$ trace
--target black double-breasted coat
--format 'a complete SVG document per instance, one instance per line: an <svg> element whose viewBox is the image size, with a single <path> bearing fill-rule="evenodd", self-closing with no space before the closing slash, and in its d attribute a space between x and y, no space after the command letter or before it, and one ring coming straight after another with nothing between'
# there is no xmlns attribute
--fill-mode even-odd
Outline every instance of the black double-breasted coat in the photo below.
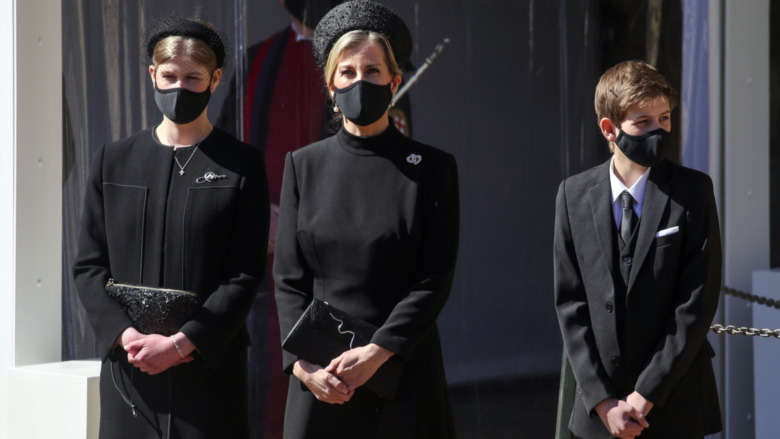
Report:
<svg viewBox="0 0 780 439"><path fill-rule="evenodd" d="M594 409L597 404L610 397L622 399L635 390L655 405L646 419L651 426L642 432L641 437L666 439L700 437L721 430L721 420L716 386L711 362L714 352L706 337L718 305L721 280L721 242L712 182L706 174L664 161L651 169L646 188L644 206L636 234L636 247L631 257L618 258L618 228L613 217L610 181L610 160L601 165L567 179L561 184L557 195L554 242L554 268L555 304L566 351L577 381L577 392L569 426L575 434L586 439L611 437ZM631 264L628 282L622 281L621 264Z"/></svg>
<svg viewBox="0 0 780 439"><path fill-rule="evenodd" d="M342 129L337 135L288 154L282 187L274 269L277 302L282 336L286 335L314 297L326 300L332 305L379 327L371 342L390 350L404 361L404 371L396 398L391 401L382 400L359 387L350 401L342 405L332 405L319 401L293 376L290 383L285 419L284 438L454 438L454 427L444 372L439 337L435 321L448 297L455 267L459 228L457 168L452 155L404 137L391 125L382 135L366 138L355 137ZM297 357L284 351L283 367L289 374Z"/></svg>
<svg viewBox="0 0 780 439"><path fill-rule="evenodd" d="M101 438L203 438L248 436L246 351L249 340L244 321L264 272L269 215L267 181L261 152L216 129L196 147L173 149L158 142L150 128L123 140L100 148L93 159L84 205L78 255L73 267L78 293L96 336L98 352L103 362L101 373ZM127 363L127 353L113 345L124 329L133 324L120 305L105 294L104 287L109 278L122 283L188 290L197 294L203 305L180 329L196 346L195 360L154 376L136 370ZM138 416L133 416L126 400L136 403ZM173 154L186 169L182 176Z"/></svg>

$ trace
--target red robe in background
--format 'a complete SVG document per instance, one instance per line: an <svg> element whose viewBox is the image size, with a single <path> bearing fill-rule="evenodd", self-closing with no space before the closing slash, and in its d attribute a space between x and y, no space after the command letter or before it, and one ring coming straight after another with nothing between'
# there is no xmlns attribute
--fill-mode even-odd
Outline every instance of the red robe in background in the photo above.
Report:
<svg viewBox="0 0 780 439"><path fill-rule="evenodd" d="M311 40L300 40L291 26L260 44L249 66L244 107L245 141L264 150L268 174L271 203L278 204L285 157L287 153L325 137L325 109L327 105L327 95L322 74L312 54Z"/></svg>
<svg viewBox="0 0 780 439"><path fill-rule="evenodd" d="M263 150L265 155L270 201L272 205L272 223L269 240L275 241L275 228L285 155L289 152L325 137L327 96L321 72L317 66L312 52L311 41L299 39L293 27L288 27L249 49L244 101L244 141ZM289 377L282 370L281 339L270 271L273 263L273 252L268 259L266 282L253 307L247 320L252 340L249 358L250 418L253 439L272 439L281 438ZM216 125L235 131L236 90L234 82Z"/></svg>

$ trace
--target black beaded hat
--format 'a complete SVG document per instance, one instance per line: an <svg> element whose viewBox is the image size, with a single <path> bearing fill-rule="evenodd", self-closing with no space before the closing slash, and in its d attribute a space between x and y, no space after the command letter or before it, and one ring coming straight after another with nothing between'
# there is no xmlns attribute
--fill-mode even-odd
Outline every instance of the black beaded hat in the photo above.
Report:
<svg viewBox="0 0 780 439"><path fill-rule="evenodd" d="M412 37L407 27L401 18L388 7L370 0L350 0L336 7L326 14L316 27L313 40L313 50L316 61L320 68L324 70L331 48L341 36L348 32L355 30L373 31L382 35L388 39L399 67L403 68L407 63L410 57L412 48Z"/></svg>
<svg viewBox="0 0 780 439"><path fill-rule="evenodd" d="M151 61L155 47L162 39L171 36L176 36L199 39L208 45L215 52L218 69L224 66L226 57L226 48L221 37L217 31L200 20L173 15L171 16L162 18L155 23L148 34L146 47L146 54Z"/></svg>

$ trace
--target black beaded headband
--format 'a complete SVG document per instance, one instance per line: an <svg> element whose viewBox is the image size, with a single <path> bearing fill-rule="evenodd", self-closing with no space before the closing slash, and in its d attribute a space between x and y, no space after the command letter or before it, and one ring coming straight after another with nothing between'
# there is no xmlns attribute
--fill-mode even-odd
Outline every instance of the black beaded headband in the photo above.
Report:
<svg viewBox="0 0 780 439"><path fill-rule="evenodd" d="M151 32L146 45L147 56L152 59L155 47L163 39L170 36L177 36L198 39L207 44L214 52L216 56L217 68L222 68L225 62L226 54L225 45L217 31L200 21L176 16L172 16L164 19L157 23L153 32Z"/></svg>

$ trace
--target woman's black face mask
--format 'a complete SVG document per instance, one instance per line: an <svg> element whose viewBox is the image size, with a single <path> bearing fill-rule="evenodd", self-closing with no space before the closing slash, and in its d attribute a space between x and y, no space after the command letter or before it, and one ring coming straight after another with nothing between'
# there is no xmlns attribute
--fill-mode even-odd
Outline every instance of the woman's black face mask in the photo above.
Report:
<svg viewBox="0 0 780 439"><path fill-rule="evenodd" d="M381 118L389 108L393 96L391 84L383 85L379 85L366 81L361 80L341 89L335 88L334 100L346 119L359 126L366 126L375 122Z"/></svg>
<svg viewBox="0 0 780 439"><path fill-rule="evenodd" d="M169 119L177 124L186 124L192 122L200 116L208 105L211 94L211 82L204 92L195 92L182 88L173 88L164 90L160 90L154 81L154 95L156 104L162 113Z"/></svg>

